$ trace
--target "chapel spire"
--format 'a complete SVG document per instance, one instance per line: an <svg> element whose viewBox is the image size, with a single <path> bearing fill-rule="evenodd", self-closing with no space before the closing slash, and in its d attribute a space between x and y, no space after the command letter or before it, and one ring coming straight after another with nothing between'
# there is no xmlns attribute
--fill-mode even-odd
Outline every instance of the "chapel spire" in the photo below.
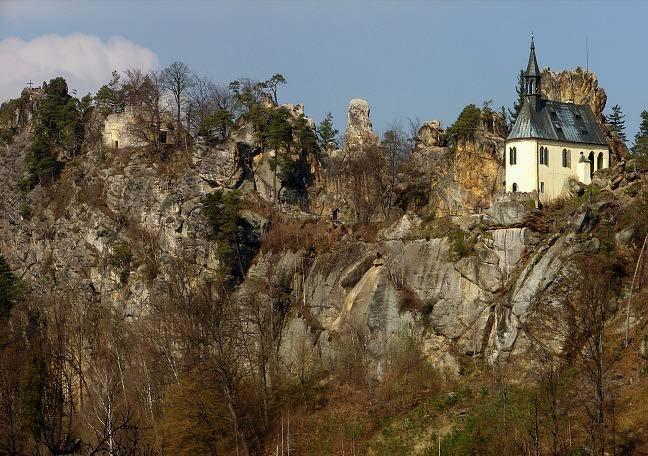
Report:
<svg viewBox="0 0 648 456"><path fill-rule="evenodd" d="M527 95L532 96L540 95L540 90L541 74L539 69L535 52L534 34L532 32L531 39L530 53L526 72L524 73L525 85L525 90Z"/></svg>

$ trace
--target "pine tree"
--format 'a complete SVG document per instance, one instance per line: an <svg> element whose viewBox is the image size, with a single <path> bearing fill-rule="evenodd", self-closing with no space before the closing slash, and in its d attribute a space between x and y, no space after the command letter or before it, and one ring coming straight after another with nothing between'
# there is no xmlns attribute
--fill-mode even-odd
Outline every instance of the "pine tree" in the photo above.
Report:
<svg viewBox="0 0 648 456"><path fill-rule="evenodd" d="M326 150L326 149L329 144L333 144L335 147L339 147L337 136L339 132L334 128L333 117L330 111L320 123L317 129L317 131L322 149Z"/></svg>
<svg viewBox="0 0 648 456"><path fill-rule="evenodd" d="M612 113L608 117L608 123L614 131L618 134L619 138L625 142L628 140L625 133L625 117L620 106L617 104L612 107Z"/></svg>
<svg viewBox="0 0 648 456"><path fill-rule="evenodd" d="M104 113L118 112L123 110L125 103L125 92L120 83L120 75L117 71L113 71L111 81L100 88L95 96L96 107Z"/></svg>
<svg viewBox="0 0 648 456"><path fill-rule="evenodd" d="M518 81L516 89L516 93L519 95L513 106L513 110L509 110L509 117L510 121L509 123L512 128L516 121L523 104L526 94L524 76L524 71L520 70L518 77Z"/></svg>
<svg viewBox="0 0 648 456"><path fill-rule="evenodd" d="M632 149L633 154L640 156L648 156L648 111L644 110L641 114L641 122L639 132L635 136L635 144Z"/></svg>
<svg viewBox="0 0 648 456"><path fill-rule="evenodd" d="M59 77L51 80L44 90L45 96L39 103L35 113L34 139L26 157L26 162L30 178L30 185L34 187L37 183L46 184L52 182L59 174L64 164L56 159L60 151L65 151L68 155L78 153L83 140L84 130L79 108L79 100L68 94L68 87L65 79Z"/></svg>

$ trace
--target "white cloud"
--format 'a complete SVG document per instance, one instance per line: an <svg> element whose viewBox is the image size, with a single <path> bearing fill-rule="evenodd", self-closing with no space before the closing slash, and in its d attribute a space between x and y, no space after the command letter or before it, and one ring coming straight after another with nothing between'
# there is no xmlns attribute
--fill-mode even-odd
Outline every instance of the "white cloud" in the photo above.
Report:
<svg viewBox="0 0 648 456"><path fill-rule="evenodd" d="M17 97L30 79L38 85L55 77L62 76L67 80L70 90L76 89L79 96L89 92L94 92L109 80L114 69L121 71L130 68L140 68L146 72L158 66L158 59L155 53L151 50L133 43L122 37L113 37L105 42L95 36L80 34L73 34L68 36L52 35L44 35L28 41L17 38L5 38L0 43L0 100Z"/></svg>

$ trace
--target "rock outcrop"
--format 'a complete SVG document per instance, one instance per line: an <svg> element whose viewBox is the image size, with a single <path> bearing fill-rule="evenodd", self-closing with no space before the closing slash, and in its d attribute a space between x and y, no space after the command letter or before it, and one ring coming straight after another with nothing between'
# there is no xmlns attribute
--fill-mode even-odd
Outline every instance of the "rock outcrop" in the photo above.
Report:
<svg viewBox="0 0 648 456"><path fill-rule="evenodd" d="M378 138L372 127L369 104L367 101L360 99L352 99L349 104L347 122L347 127L345 131L345 147L347 152L352 154L366 146L378 144Z"/></svg>
<svg viewBox="0 0 648 456"><path fill-rule="evenodd" d="M503 162L503 147L505 139L504 121L501 115L485 108L481 114L480 123L477 131L472 139L459 141L453 150L445 146L444 132L436 121L426 123L420 128L414 153L419 169L425 170L431 182L430 203L436 214L460 215L475 212L490 206L494 196L503 186L504 171Z"/></svg>
<svg viewBox="0 0 648 456"><path fill-rule="evenodd" d="M545 97L551 100L566 102L572 102L576 104L585 104L589 105L595 115L600 118L602 116L607 100L607 96L605 90L598 85L598 79L595 74L579 67L574 70L564 70L558 73L545 68L542 72L542 83L541 87L542 93Z"/></svg>
<svg viewBox="0 0 648 456"><path fill-rule="evenodd" d="M31 129L33 118L33 114L39 102L42 98L44 93L42 87L35 87L33 88L25 88L21 93L20 98L6 101L0 105L0 131L5 130L14 133L20 130Z"/></svg>
<svg viewBox="0 0 648 456"><path fill-rule="evenodd" d="M439 120L431 120L423 123L419 129L416 138L416 149L419 149L435 147L441 147L445 146L445 140L444 131Z"/></svg>

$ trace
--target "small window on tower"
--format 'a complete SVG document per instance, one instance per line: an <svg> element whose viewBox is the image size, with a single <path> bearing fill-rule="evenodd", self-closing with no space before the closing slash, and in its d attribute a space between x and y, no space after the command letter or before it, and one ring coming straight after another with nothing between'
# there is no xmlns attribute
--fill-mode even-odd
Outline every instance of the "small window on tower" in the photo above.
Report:
<svg viewBox="0 0 648 456"><path fill-rule="evenodd" d="M543 193L544 193L545 189L544 191L544 182L540 182L540 192Z"/></svg>

